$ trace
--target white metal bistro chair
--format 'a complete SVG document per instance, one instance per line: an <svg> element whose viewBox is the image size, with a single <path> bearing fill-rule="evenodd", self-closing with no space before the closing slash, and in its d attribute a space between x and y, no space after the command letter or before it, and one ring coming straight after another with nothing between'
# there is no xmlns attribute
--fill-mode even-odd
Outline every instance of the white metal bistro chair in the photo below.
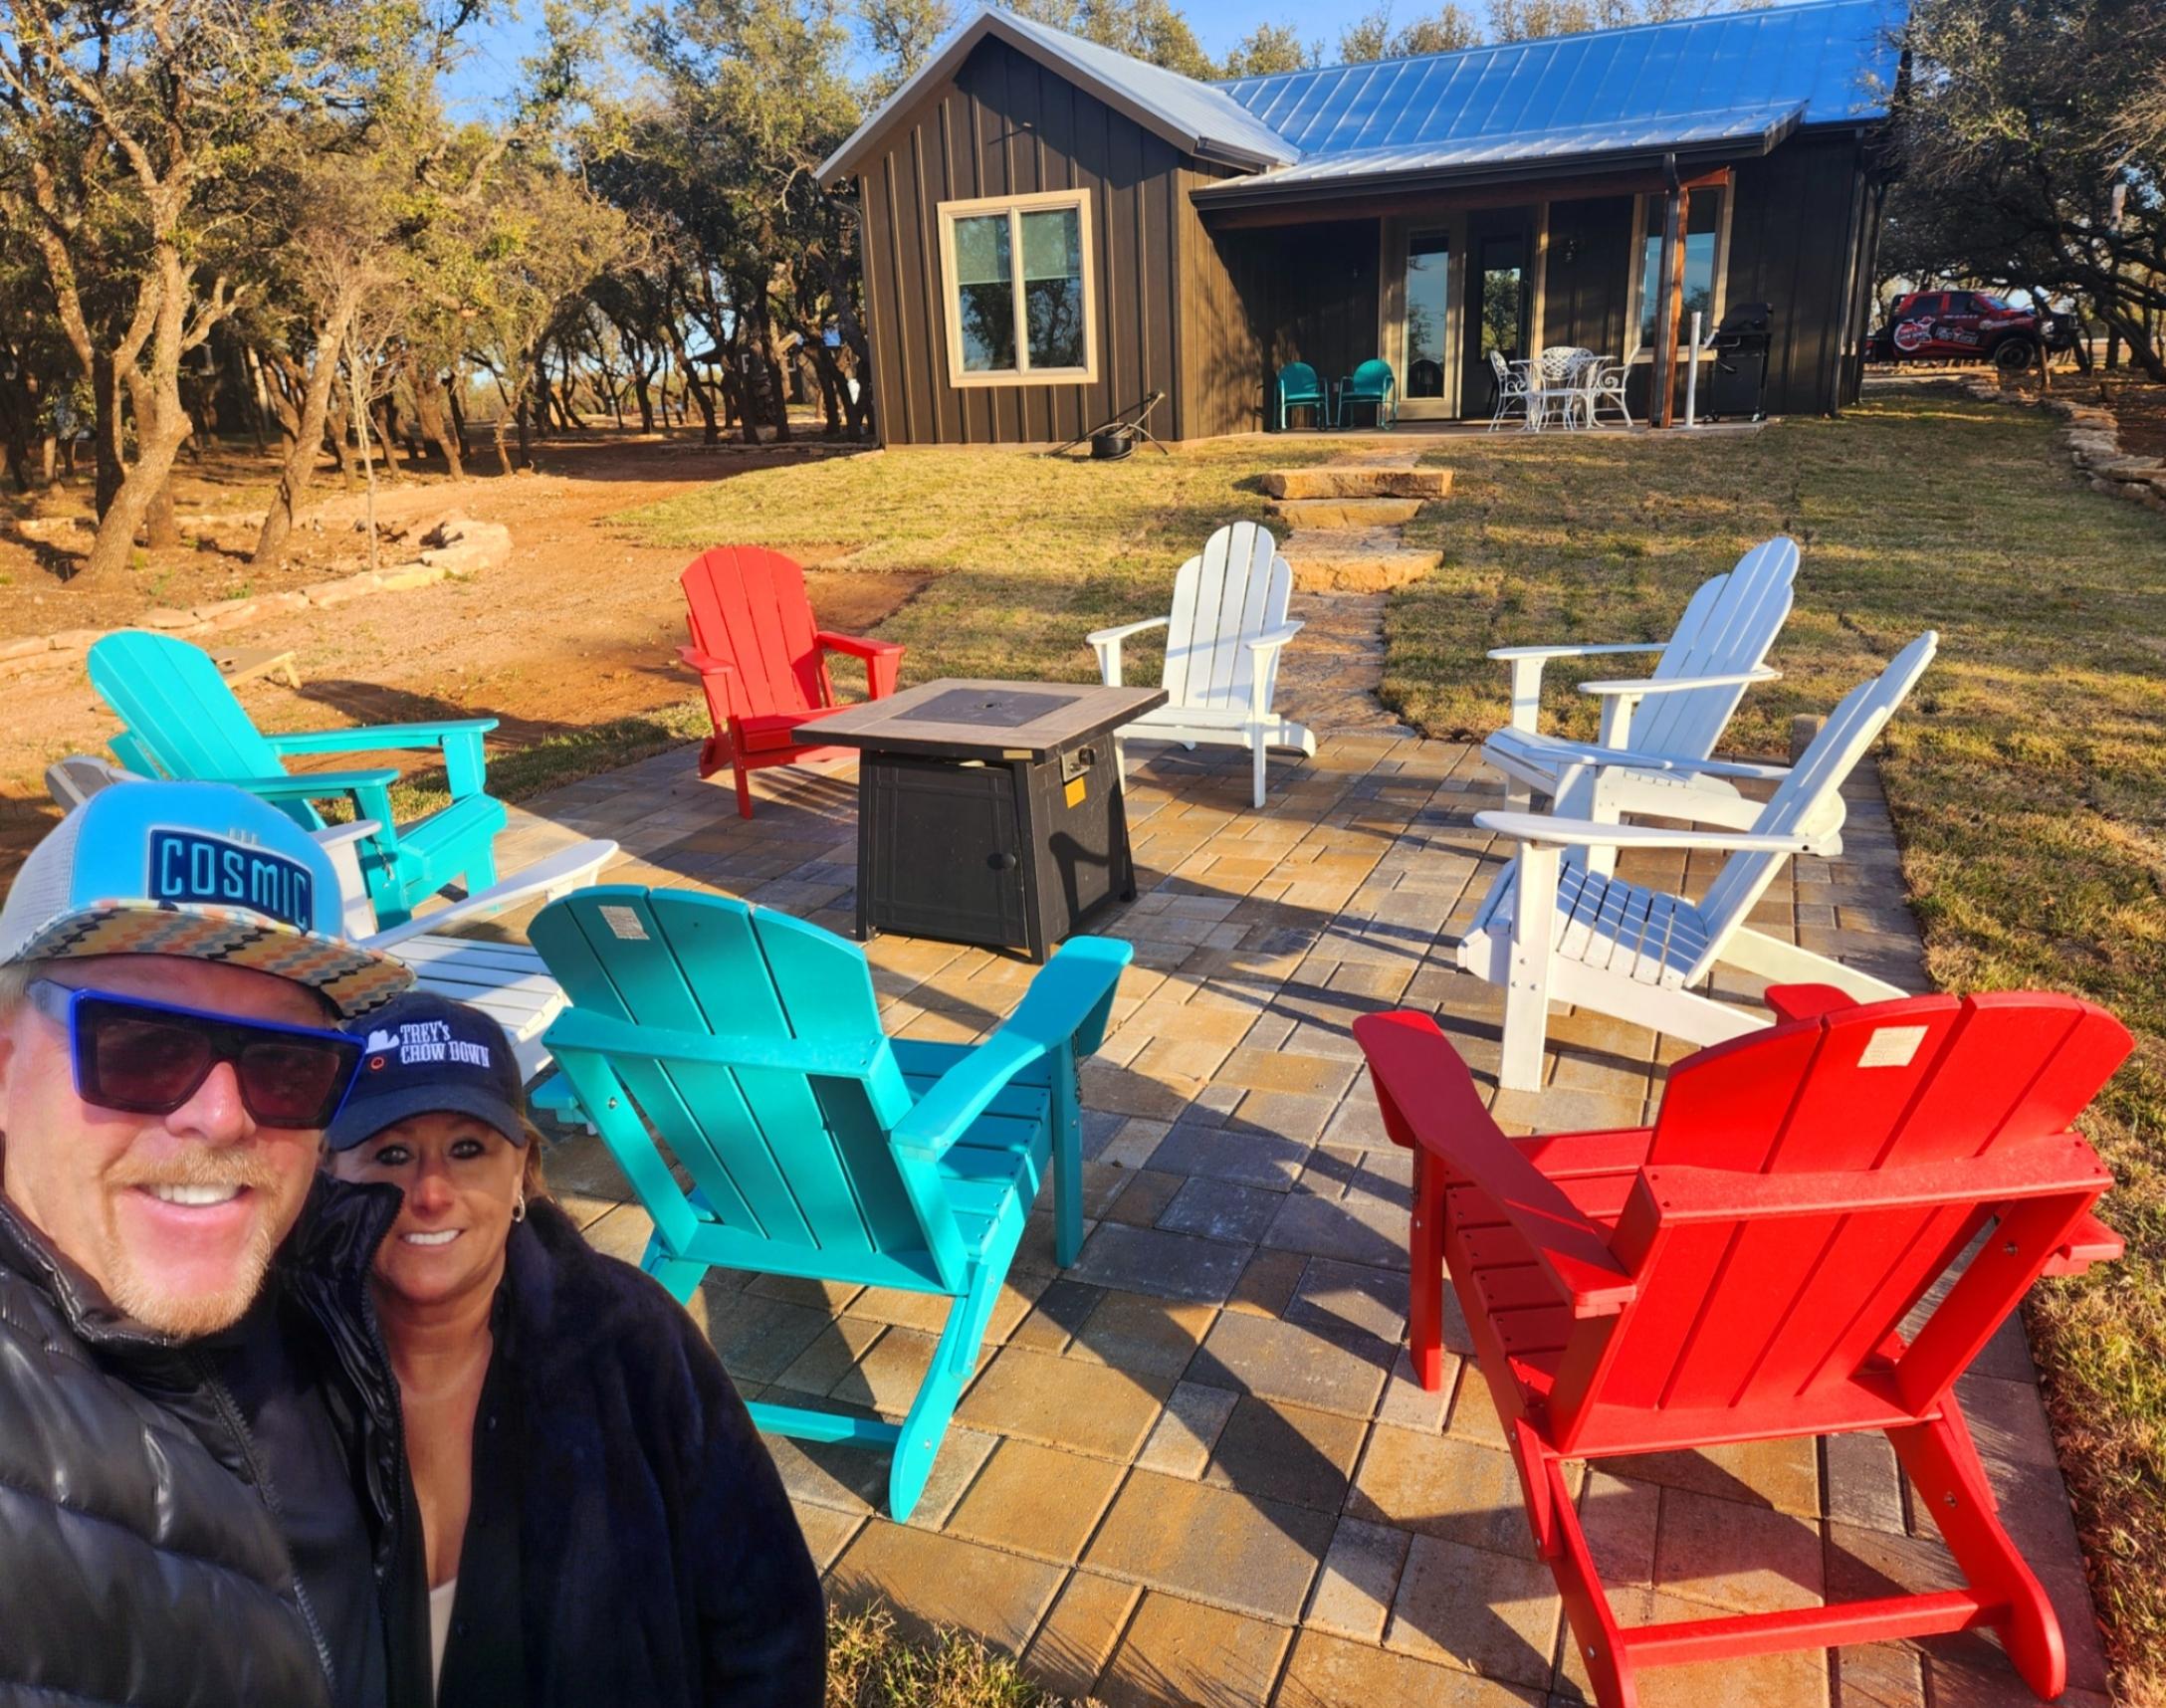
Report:
<svg viewBox="0 0 2166 1708"><path fill-rule="evenodd" d="M1529 370L1530 403L1528 409L1528 428L1536 433L1545 430L1553 415L1559 425L1570 431L1577 423L1587 397L1580 376L1583 369L1597 359L1592 351L1580 346L1548 346Z"/></svg>
<svg viewBox="0 0 2166 1708"><path fill-rule="evenodd" d="M1523 425L1527 424L1530 394L1529 378L1523 366L1514 367L1499 351L1491 350L1488 355L1494 377L1494 392L1495 406L1488 430L1494 432L1503 424L1511 410L1516 406L1523 417Z"/></svg>
<svg viewBox="0 0 2166 1708"><path fill-rule="evenodd" d="M1583 407L1587 424L1590 428L1600 425L1600 410L1605 404L1614 405L1627 430L1635 424L1626 400L1627 364L1613 358L1595 355L1581 371L1579 379L1584 395Z"/></svg>

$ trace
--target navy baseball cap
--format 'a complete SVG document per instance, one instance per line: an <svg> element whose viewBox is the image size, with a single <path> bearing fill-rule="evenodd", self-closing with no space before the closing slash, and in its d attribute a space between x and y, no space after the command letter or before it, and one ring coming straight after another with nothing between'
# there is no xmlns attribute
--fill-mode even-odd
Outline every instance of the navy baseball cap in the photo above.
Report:
<svg viewBox="0 0 2166 1708"><path fill-rule="evenodd" d="M525 1143L522 1076L510 1041L499 1022L480 1009L428 992L414 991L348 1024L345 1031L362 1042L363 1053L345 1102L325 1133L325 1144L333 1151L345 1151L368 1141L390 1126L428 1113L459 1113L478 1119L515 1144Z"/></svg>

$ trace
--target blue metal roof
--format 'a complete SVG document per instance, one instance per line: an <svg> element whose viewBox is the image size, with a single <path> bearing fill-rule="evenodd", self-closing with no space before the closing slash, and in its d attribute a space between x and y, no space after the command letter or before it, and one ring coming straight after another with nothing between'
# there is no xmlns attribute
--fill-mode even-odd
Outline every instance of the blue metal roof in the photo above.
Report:
<svg viewBox="0 0 2166 1708"><path fill-rule="evenodd" d="M1884 117L1898 58L1899 0L1817 0L1677 21L1477 48L1460 52L1236 80L1219 87L1300 151L1303 177L1323 176L1326 158L1391 152L1400 170L1437 169L1472 161L1543 157L1566 130L1618 138L1578 153L1662 145L1683 133L1680 125L1739 111L1798 110L1804 124Z"/></svg>
<svg viewBox="0 0 2166 1708"><path fill-rule="evenodd" d="M1516 162L1559 162L1584 156L1657 153L1716 145L1762 154L1789 134L1805 113L1803 102L1776 103L1662 118L1638 118L1467 137L1456 140L1314 154L1292 167L1230 180L1197 191L1198 199L1224 199L1224 192L1321 184L1327 182L1474 170Z"/></svg>
<svg viewBox="0 0 2166 1708"><path fill-rule="evenodd" d="M914 106L919 92L954 76L973 49L990 34L1046 64L1193 154L1263 170L1196 192L1210 201L1269 195L1278 187L1385 176L1483 172L1518 161L1561 161L1735 143L1772 147L1798 125L1883 118L1898 63L1905 0L1808 0L1753 10L1403 59L1204 84L986 3L818 169L825 184L857 171Z"/></svg>

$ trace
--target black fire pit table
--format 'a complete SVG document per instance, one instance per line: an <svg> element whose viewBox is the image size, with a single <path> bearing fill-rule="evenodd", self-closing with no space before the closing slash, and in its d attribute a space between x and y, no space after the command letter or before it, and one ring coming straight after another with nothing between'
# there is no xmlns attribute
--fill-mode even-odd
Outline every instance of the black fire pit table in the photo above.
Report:
<svg viewBox="0 0 2166 1708"><path fill-rule="evenodd" d="M858 933L866 941L883 930L952 942L1022 950L1036 962L1104 902L1135 897L1133 868L1112 732L1167 701L1163 689L943 679L820 720L821 743L860 747Z"/></svg>

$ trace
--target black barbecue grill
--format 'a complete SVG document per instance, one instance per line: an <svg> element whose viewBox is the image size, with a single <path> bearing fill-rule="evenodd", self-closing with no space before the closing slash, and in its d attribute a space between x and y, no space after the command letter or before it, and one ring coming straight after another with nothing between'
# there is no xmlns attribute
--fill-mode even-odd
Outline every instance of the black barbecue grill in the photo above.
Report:
<svg viewBox="0 0 2166 1708"><path fill-rule="evenodd" d="M1714 355L1714 371L1708 391L1706 408L1710 418L1758 420L1764 416L1768 356L1772 340L1770 304L1760 302L1734 305L1725 314L1709 339Z"/></svg>

